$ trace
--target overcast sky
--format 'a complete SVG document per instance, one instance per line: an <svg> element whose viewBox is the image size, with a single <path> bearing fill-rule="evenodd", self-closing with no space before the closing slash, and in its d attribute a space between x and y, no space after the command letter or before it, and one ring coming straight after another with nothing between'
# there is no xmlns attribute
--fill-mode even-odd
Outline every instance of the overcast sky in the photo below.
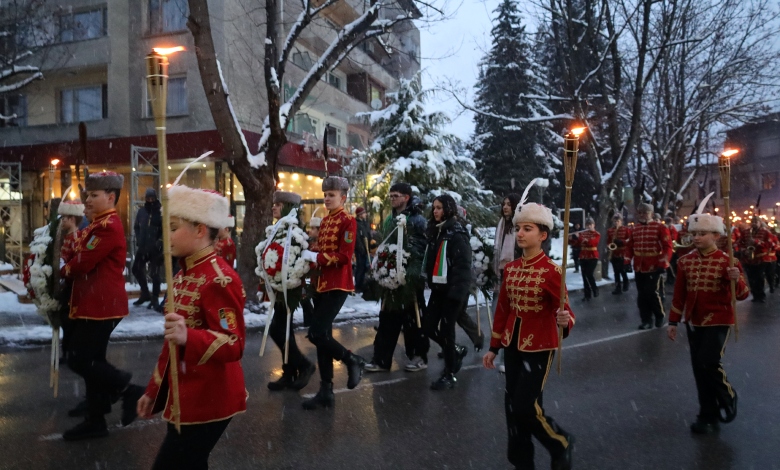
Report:
<svg viewBox="0 0 780 470"><path fill-rule="evenodd" d="M490 46L491 17L500 0L452 0L446 3L452 16L449 20L436 23L419 25L421 31L422 79L424 88L432 88L447 80L456 81L469 90L469 96L473 96L474 87L478 74L477 65ZM469 112L463 112L455 100L443 95L431 97L429 104L431 109L440 109L446 111L454 120L451 132L464 139L468 139L473 131L473 115Z"/></svg>

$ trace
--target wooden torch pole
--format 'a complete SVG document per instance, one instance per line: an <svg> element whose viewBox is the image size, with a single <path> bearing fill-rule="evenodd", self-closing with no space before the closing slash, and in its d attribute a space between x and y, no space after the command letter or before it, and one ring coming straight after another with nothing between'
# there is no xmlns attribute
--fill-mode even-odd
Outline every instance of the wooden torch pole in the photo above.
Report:
<svg viewBox="0 0 780 470"><path fill-rule="evenodd" d="M566 132L564 136L564 157L565 187L564 226L562 260L562 268L560 288L560 292L559 309L564 309L566 302L566 270L568 259L568 248L571 195L578 154L579 135L586 129L583 128L576 128ZM561 372L563 327L559 325L558 330L557 371L559 375Z"/></svg>
<svg viewBox="0 0 780 470"><path fill-rule="evenodd" d="M730 157L738 153L738 150L733 149L724 151L719 158L719 168L721 179L721 190L724 201L727 247L729 258L729 266L734 268L735 264L733 249L732 230L730 203ZM736 312L736 281L731 280L731 304L734 317L735 339L736 343L738 340L738 322Z"/></svg>
<svg viewBox="0 0 780 470"><path fill-rule="evenodd" d="M161 51L156 49L146 57L148 90L154 116L158 143L158 158L160 177L162 211L163 253L164 259L165 277L167 288L167 301L165 307L166 313L174 313L174 290L173 285L172 262L170 248L170 217L167 185L169 180L168 175L166 135L166 109L169 61L166 53L176 51ZM180 419L181 415L179 395L177 346L173 341L169 341L170 381L173 401L172 408L172 416L177 433L181 433L181 426Z"/></svg>

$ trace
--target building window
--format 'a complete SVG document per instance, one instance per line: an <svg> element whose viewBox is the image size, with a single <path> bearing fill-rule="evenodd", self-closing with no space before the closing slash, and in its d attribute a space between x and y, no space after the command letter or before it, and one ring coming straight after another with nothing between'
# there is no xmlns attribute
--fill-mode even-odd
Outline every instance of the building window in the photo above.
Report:
<svg viewBox="0 0 780 470"><path fill-rule="evenodd" d="M329 127L329 131L327 137L327 141L328 145L335 147L342 147L343 137L343 131L342 129L331 124Z"/></svg>
<svg viewBox="0 0 780 470"><path fill-rule="evenodd" d="M365 146L362 139L360 135L355 133L348 133L348 143L351 148L358 150L364 150Z"/></svg>
<svg viewBox="0 0 780 470"><path fill-rule="evenodd" d="M299 52L293 53L292 58L292 62L296 65L300 67L305 70L309 70L313 67L314 63L313 59L308 52L304 51L305 52Z"/></svg>
<svg viewBox="0 0 780 470"><path fill-rule="evenodd" d="M59 38L60 42L67 42L78 41L102 37L106 35L106 8L102 8L93 10L77 12L59 16Z"/></svg>
<svg viewBox="0 0 780 470"><path fill-rule="evenodd" d="M337 75L331 72L328 72L326 78L327 82L331 85L340 90L342 89L342 78Z"/></svg>
<svg viewBox="0 0 780 470"><path fill-rule="evenodd" d="M93 121L107 118L107 85L97 85L88 87L74 88L61 90L60 97L61 123L73 123L83 121Z"/></svg>
<svg viewBox="0 0 780 470"><path fill-rule="evenodd" d="M763 190L770 190L775 188L777 181L777 173L763 173L762 176L762 186Z"/></svg>
<svg viewBox="0 0 780 470"><path fill-rule="evenodd" d="M26 96L22 95L8 95L0 97L0 115L3 115L0 119L0 127L23 127L27 125L27 107Z"/></svg>
<svg viewBox="0 0 780 470"><path fill-rule="evenodd" d="M317 132L318 120L310 117L307 113L297 113L291 123L290 131L303 135L305 133L312 134L316 136Z"/></svg>
<svg viewBox="0 0 780 470"><path fill-rule="evenodd" d="M188 5L187 0L149 0L149 30L151 34L156 34L182 31L186 30L186 25L188 13Z"/></svg>
<svg viewBox="0 0 780 470"><path fill-rule="evenodd" d="M372 82L369 82L369 105L374 109L382 109L384 106L384 102L385 94L384 89Z"/></svg>
<svg viewBox="0 0 780 470"><path fill-rule="evenodd" d="M168 81L168 92L166 104L166 116L180 116L188 114L188 109L187 90L186 77L170 77ZM150 98L147 96L147 101L146 117L154 117ZM144 89L148 94L148 90L145 87Z"/></svg>

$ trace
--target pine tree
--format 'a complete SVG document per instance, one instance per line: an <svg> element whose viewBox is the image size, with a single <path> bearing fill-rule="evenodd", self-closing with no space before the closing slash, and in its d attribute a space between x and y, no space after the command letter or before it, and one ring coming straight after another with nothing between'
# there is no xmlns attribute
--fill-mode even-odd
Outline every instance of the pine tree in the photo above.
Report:
<svg viewBox="0 0 780 470"><path fill-rule="evenodd" d="M544 73L534 59L534 51L517 4L516 0L504 0L495 11L497 22L491 31L492 41L491 49L481 62L475 102L475 107L483 112L475 114L475 131L470 147L477 163L478 175L488 189L499 195L521 190L535 177L554 178L556 172L549 151L553 148L550 123L534 122L514 123L496 116L531 119L549 115L550 111L537 97L546 93L542 78Z"/></svg>
<svg viewBox="0 0 780 470"><path fill-rule="evenodd" d="M351 166L370 165L370 172L380 174L379 180L389 183L402 181L414 186L423 202L429 202L438 195L444 193L450 194L471 213L477 214L487 211L486 206L492 203L492 193L483 189L478 179L474 176L476 165L462 141L444 129L452 122L444 112L427 112L425 108L426 91L421 90L419 75L411 80L401 80L399 90L387 95L391 104L385 109L367 114L372 125L375 139L363 162L352 162Z"/></svg>

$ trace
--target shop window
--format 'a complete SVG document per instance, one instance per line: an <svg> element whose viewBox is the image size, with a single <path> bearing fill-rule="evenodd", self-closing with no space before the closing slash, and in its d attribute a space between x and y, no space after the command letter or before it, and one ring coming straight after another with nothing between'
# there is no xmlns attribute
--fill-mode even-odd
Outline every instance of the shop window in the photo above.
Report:
<svg viewBox="0 0 780 470"><path fill-rule="evenodd" d="M168 81L168 92L166 106L166 116L179 116L188 114L187 88L186 77L171 77ZM146 117L153 117L153 113L151 105L151 100L147 99L147 104Z"/></svg>
<svg viewBox="0 0 780 470"><path fill-rule="evenodd" d="M188 4L187 0L149 0L149 32L152 34L158 34L172 32L185 31L188 13Z"/></svg>
<svg viewBox="0 0 780 470"><path fill-rule="evenodd" d="M777 183L777 173L763 173L762 176L762 186L763 190L770 190L775 188Z"/></svg>
<svg viewBox="0 0 780 470"><path fill-rule="evenodd" d="M62 123L73 123L81 121L93 121L107 118L107 85L97 85L95 86L65 89L61 90L60 95L60 117Z"/></svg>
<svg viewBox="0 0 780 470"><path fill-rule="evenodd" d="M102 37L106 35L106 8L100 8L87 11L76 12L59 16L59 38L60 42L67 42L78 41Z"/></svg>
<svg viewBox="0 0 780 470"><path fill-rule="evenodd" d="M0 119L0 127L23 127L27 125L27 104L25 95L7 95L0 97L0 115L3 115Z"/></svg>

